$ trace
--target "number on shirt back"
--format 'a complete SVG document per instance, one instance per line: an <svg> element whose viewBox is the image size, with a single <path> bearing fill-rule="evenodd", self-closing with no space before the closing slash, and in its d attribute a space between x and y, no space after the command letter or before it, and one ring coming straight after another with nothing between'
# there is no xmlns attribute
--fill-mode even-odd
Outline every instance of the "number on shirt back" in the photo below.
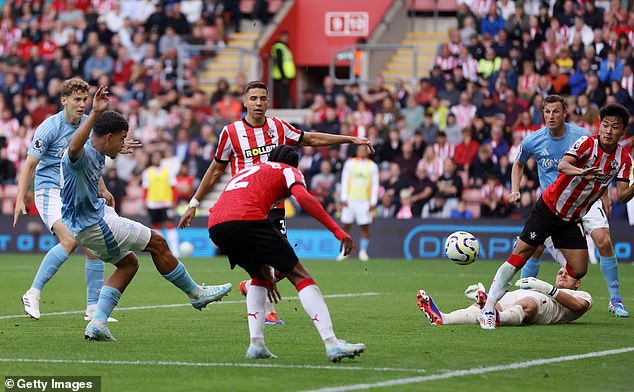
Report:
<svg viewBox="0 0 634 392"><path fill-rule="evenodd" d="M261 166L257 165L241 171L240 170L239 174L228 183L225 190L228 191L245 188L248 186L249 182L247 181L243 181L245 178L253 174L259 170Z"/></svg>

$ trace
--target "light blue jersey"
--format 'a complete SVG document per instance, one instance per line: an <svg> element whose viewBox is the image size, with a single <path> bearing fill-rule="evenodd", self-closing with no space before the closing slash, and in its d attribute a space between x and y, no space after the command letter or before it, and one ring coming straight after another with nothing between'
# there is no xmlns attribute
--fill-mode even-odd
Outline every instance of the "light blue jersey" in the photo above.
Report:
<svg viewBox="0 0 634 392"><path fill-rule="evenodd" d="M573 143L580 137L584 135L592 135L589 131L574 124L565 123L566 132L562 137L556 138L551 135L548 127L544 127L538 130L524 138L521 144L517 159L519 162L526 163L532 155L536 161L540 185L543 190L555 181L558 175L558 164L564 154Z"/></svg>
<svg viewBox="0 0 634 392"><path fill-rule="evenodd" d="M84 150L82 154L75 162L71 162L67 150L63 155L61 162L62 175L61 179L62 193L62 222L73 232L78 233L88 227L100 222L104 215L105 199L99 197L99 183L105 164L105 156L94 149L90 140L84 146Z"/></svg>
<svg viewBox="0 0 634 392"><path fill-rule="evenodd" d="M28 152L29 155L39 159L35 174L34 186L34 190L54 188L60 188L60 160L68 147L73 135L80 125L87 117L87 115L83 116L81 122L76 126L69 123L65 120L63 110L48 118L39 125L34 135L34 137Z"/></svg>

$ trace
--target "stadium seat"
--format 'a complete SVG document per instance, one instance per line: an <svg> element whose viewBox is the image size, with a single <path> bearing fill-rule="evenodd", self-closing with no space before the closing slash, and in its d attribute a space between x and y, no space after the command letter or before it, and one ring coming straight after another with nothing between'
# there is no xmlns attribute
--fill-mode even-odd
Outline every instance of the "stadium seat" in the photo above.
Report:
<svg viewBox="0 0 634 392"><path fill-rule="evenodd" d="M478 202L468 202L466 205L466 209L472 212L474 218L479 218L480 216L480 203Z"/></svg>
<svg viewBox="0 0 634 392"><path fill-rule="evenodd" d="M408 9L417 12L433 12L437 8L439 12L455 12L457 9L457 0L408 0Z"/></svg>

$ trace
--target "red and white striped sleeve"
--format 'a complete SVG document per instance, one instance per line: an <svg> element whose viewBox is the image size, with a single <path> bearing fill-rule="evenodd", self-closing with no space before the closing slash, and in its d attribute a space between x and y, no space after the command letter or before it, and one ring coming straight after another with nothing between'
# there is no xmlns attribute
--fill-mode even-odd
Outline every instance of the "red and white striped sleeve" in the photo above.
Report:
<svg viewBox="0 0 634 392"><path fill-rule="evenodd" d="M215 159L220 162L229 162L231 158L232 146L231 140L227 126L225 126L220 133L219 138L218 147L215 155Z"/></svg>
<svg viewBox="0 0 634 392"><path fill-rule="evenodd" d="M564 155L568 155L573 157L578 160L584 157L592 152L594 144L594 138L584 135L579 138L565 153Z"/></svg>
<svg viewBox="0 0 634 392"><path fill-rule="evenodd" d="M303 131L297 129L291 125L287 122L278 118L274 118L282 125L284 136L284 144L292 146L296 145L300 143L303 136Z"/></svg>

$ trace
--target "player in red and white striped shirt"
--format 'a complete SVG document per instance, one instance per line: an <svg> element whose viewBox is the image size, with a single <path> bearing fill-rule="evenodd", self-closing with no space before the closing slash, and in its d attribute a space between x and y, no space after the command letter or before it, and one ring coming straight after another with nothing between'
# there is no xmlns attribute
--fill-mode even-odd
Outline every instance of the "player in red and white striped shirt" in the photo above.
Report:
<svg viewBox="0 0 634 392"><path fill-rule="evenodd" d="M494 329L496 325L495 305L504 295L516 271L522 268L535 249L551 236L554 246L561 251L567 261L566 268L569 275L577 279L583 277L587 271L588 257L587 244L582 232L577 225L593 203L604 195L612 181L616 179L616 187L618 202L625 203L634 196L634 185L629 187L629 175L632 164L631 156L618 144L625 131L629 118L629 112L622 105L610 104L600 109L600 127L598 136L583 136L577 140L560 161L558 167L560 173L554 183L547 187L531 212L512 254L498 270L492 283L486 305L479 316L480 326L484 329ZM551 295L556 296L558 291L554 290Z"/></svg>
<svg viewBox="0 0 634 392"><path fill-rule="evenodd" d="M224 173L228 164L231 163L232 176L241 168L250 167L254 164L267 161L269 153L278 145L325 146L350 143L367 146L373 154L374 149L368 139L364 137L359 137L329 134L317 132L305 132L297 129L279 118L266 116L270 100L267 85L259 81L252 81L246 85L242 99L248 114L242 119L224 127L220 135L218 147L214 160L207 170L190 202L189 207L180 220L178 227L182 228L190 225L200 201L209 192ZM276 224L282 234L286 235L286 227L283 208L273 209L269 216ZM269 313L275 313L271 304ZM277 319L276 315L271 319Z"/></svg>

